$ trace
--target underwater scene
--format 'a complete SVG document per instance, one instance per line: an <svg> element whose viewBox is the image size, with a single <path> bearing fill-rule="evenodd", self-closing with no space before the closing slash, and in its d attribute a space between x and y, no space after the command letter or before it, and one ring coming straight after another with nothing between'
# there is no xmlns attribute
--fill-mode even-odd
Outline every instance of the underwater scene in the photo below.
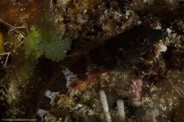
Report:
<svg viewBox="0 0 184 122"><path fill-rule="evenodd" d="M0 3L0 121L14 122L19 121L26 122L30 121L35 122L184 122L184 0L1 0Z"/></svg>

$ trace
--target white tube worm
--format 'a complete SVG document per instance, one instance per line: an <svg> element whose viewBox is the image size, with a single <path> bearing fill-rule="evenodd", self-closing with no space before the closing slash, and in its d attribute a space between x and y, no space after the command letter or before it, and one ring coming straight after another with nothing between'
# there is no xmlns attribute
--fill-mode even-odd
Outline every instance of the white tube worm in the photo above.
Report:
<svg viewBox="0 0 184 122"><path fill-rule="evenodd" d="M108 103L107 102L107 98L105 93L104 90L100 90L99 95L100 93L100 99L102 106L102 107L104 111L107 122L112 122L111 117L109 111Z"/></svg>
<svg viewBox="0 0 184 122"><path fill-rule="evenodd" d="M124 101L121 99L120 98L117 102L118 114L117 112L120 122L125 122L125 116L124 105Z"/></svg>

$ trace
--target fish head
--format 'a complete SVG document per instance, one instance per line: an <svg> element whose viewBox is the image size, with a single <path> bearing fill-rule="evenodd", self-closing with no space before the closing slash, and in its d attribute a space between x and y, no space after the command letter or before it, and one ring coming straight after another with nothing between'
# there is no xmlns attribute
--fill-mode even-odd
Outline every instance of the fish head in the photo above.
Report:
<svg viewBox="0 0 184 122"><path fill-rule="evenodd" d="M132 59L140 57L144 55L149 49L153 47L154 44L158 42L158 41L163 39L165 34L164 33L162 30L158 30L147 27L140 25L141 26L137 26L132 29L127 31L123 33L120 46L122 46L122 50L124 50L124 54L127 55L125 56Z"/></svg>

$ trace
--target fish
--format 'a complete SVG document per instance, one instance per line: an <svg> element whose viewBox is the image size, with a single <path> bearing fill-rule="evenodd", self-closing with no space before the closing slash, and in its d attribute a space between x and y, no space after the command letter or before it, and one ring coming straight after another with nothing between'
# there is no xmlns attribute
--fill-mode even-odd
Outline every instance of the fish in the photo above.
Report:
<svg viewBox="0 0 184 122"><path fill-rule="evenodd" d="M138 25L109 39L105 41L101 44L94 47L93 45L91 49L86 48L74 53L69 54L60 65L56 68L57 72L53 79L48 86L43 97L38 106L37 112L37 116L42 120L44 115L49 111L51 107L57 100L56 93L61 95L67 93L69 88L77 89L82 88L89 85L93 81L94 77L102 73L110 70L116 67L130 66L131 62L132 62L143 56L149 50L154 46L154 44L163 39L165 34L163 30L158 30L142 25ZM119 62L123 62L122 64Z"/></svg>

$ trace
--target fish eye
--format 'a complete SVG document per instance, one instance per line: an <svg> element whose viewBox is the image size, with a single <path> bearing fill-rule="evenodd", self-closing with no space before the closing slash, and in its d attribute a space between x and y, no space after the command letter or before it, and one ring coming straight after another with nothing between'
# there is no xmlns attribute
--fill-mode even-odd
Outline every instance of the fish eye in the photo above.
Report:
<svg viewBox="0 0 184 122"><path fill-rule="evenodd" d="M141 45L144 45L148 43L149 41L147 38L139 36L139 37L136 38L136 42Z"/></svg>

